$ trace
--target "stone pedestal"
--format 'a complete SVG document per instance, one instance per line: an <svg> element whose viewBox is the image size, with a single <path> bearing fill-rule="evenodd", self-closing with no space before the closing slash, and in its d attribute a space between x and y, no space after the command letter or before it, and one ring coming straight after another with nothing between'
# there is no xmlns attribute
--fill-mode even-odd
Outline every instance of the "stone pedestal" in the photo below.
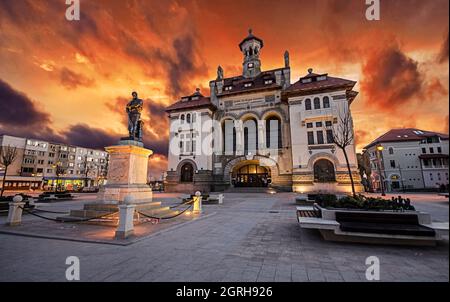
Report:
<svg viewBox="0 0 450 302"><path fill-rule="evenodd" d="M147 183L147 178L148 158L153 152L142 147L142 143L130 141L122 141L117 145L104 148L109 154L109 162L107 180L107 184L98 192L97 203L112 204L122 204L126 195L132 196L134 204L148 203L152 201L152 192L151 188Z"/></svg>
<svg viewBox="0 0 450 302"><path fill-rule="evenodd" d="M12 226L20 225L21 224L22 216L22 209L25 205L25 203L23 202L12 202L10 203L9 204L9 209L7 221L7 225Z"/></svg>
<svg viewBox="0 0 450 302"><path fill-rule="evenodd" d="M125 239L130 236L134 234L134 226L133 219L136 205L132 204L121 204L118 206L119 210L119 225L115 233L115 237L118 239Z"/></svg>
<svg viewBox="0 0 450 302"><path fill-rule="evenodd" d="M195 194L195 196L193 198L193 214L201 214L202 212L202 199L201 192L197 191Z"/></svg>

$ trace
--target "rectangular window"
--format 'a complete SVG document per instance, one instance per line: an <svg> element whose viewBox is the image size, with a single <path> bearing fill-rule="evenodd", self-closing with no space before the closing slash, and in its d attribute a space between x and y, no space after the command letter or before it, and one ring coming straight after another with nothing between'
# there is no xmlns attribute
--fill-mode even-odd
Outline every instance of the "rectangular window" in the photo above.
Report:
<svg viewBox="0 0 450 302"><path fill-rule="evenodd" d="M422 153L425 154L426 154L426 148L422 148Z"/></svg>
<svg viewBox="0 0 450 302"><path fill-rule="evenodd" d="M325 124L326 127L331 127L332 125L332 121L326 121Z"/></svg>
<svg viewBox="0 0 450 302"><path fill-rule="evenodd" d="M314 145L314 133L312 131L308 131L310 132L307 132L308 144L309 145Z"/></svg>
<svg viewBox="0 0 450 302"><path fill-rule="evenodd" d="M324 144L324 140L323 131L317 131L317 143L320 144Z"/></svg>
<svg viewBox="0 0 450 302"><path fill-rule="evenodd" d="M313 128L313 123L307 123L306 126L307 124L307 128Z"/></svg>
<svg viewBox="0 0 450 302"><path fill-rule="evenodd" d="M390 165L393 169L394 168L396 167L395 162L395 160L390 160Z"/></svg>
<svg viewBox="0 0 450 302"><path fill-rule="evenodd" d="M432 147L429 148L431 154L435 153L434 152L434 148Z"/></svg>
<svg viewBox="0 0 450 302"><path fill-rule="evenodd" d="M322 122L316 122L316 127L318 127L318 128L323 126Z"/></svg>
<svg viewBox="0 0 450 302"><path fill-rule="evenodd" d="M441 147L437 147L437 151L438 153L442 153L442 148Z"/></svg>
<svg viewBox="0 0 450 302"><path fill-rule="evenodd" d="M334 143L333 135L333 131L331 130L326 130L327 139L327 143L331 144Z"/></svg>

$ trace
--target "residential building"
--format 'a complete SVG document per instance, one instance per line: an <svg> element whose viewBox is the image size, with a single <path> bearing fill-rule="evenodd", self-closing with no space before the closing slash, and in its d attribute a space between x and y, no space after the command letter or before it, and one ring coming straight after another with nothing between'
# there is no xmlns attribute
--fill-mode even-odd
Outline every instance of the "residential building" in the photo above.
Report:
<svg viewBox="0 0 450 302"><path fill-rule="evenodd" d="M106 151L85 148L59 143L49 142L41 140L15 137L6 135L0 135L0 147L9 146L16 147L18 153L16 158L12 165L8 168L7 175L5 182L5 190L27 190L60 188L70 190L76 189L82 187L89 187L101 185L105 182L108 162L108 155Z"/></svg>
<svg viewBox="0 0 450 302"><path fill-rule="evenodd" d="M369 156L371 164L371 177L372 185L375 190L381 190L381 181L383 182L385 190L389 192L405 190L436 189L449 184L449 136L445 134L417 129L411 128L404 129L393 129L382 135L365 147L365 151Z"/></svg>

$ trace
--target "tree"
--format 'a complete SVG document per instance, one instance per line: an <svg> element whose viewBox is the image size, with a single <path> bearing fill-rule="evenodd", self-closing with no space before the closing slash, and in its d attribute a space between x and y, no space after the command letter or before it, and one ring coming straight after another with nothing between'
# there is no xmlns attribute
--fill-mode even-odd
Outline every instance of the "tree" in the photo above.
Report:
<svg viewBox="0 0 450 302"><path fill-rule="evenodd" d="M352 117L349 109L344 113L339 114L338 121L333 128L333 138L335 145L341 149L344 155L351 183L352 191L353 196L356 196L355 186L347 152L347 147L353 143L354 138Z"/></svg>
<svg viewBox="0 0 450 302"><path fill-rule="evenodd" d="M8 168L15 160L17 156L17 149L16 147L12 147L10 145L6 146L5 146L0 149L0 163L5 169L3 177L2 186L0 194L0 197L2 197L4 192L5 182L6 177Z"/></svg>
<svg viewBox="0 0 450 302"><path fill-rule="evenodd" d="M88 160L88 156L86 155L85 154L82 164L82 173L84 176L84 187L88 187L89 175L96 167L96 165L95 164L91 164Z"/></svg>
<svg viewBox="0 0 450 302"><path fill-rule="evenodd" d="M56 172L55 170L56 178L56 183L55 190L58 191L59 181L61 176L62 176L66 173L66 169L62 164L61 162L58 162L56 166Z"/></svg>

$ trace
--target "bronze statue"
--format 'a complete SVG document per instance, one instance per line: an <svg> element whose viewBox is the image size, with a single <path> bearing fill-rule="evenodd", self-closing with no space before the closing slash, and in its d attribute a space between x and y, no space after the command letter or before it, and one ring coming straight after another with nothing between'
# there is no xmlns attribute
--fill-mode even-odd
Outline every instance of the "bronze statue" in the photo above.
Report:
<svg viewBox="0 0 450 302"><path fill-rule="evenodd" d="M143 123L141 119L141 112L143 108L143 103L142 99L139 99L137 92L132 92L133 99L128 103L126 107L126 111L128 115L128 123L129 139L135 140L142 141L142 127Z"/></svg>

